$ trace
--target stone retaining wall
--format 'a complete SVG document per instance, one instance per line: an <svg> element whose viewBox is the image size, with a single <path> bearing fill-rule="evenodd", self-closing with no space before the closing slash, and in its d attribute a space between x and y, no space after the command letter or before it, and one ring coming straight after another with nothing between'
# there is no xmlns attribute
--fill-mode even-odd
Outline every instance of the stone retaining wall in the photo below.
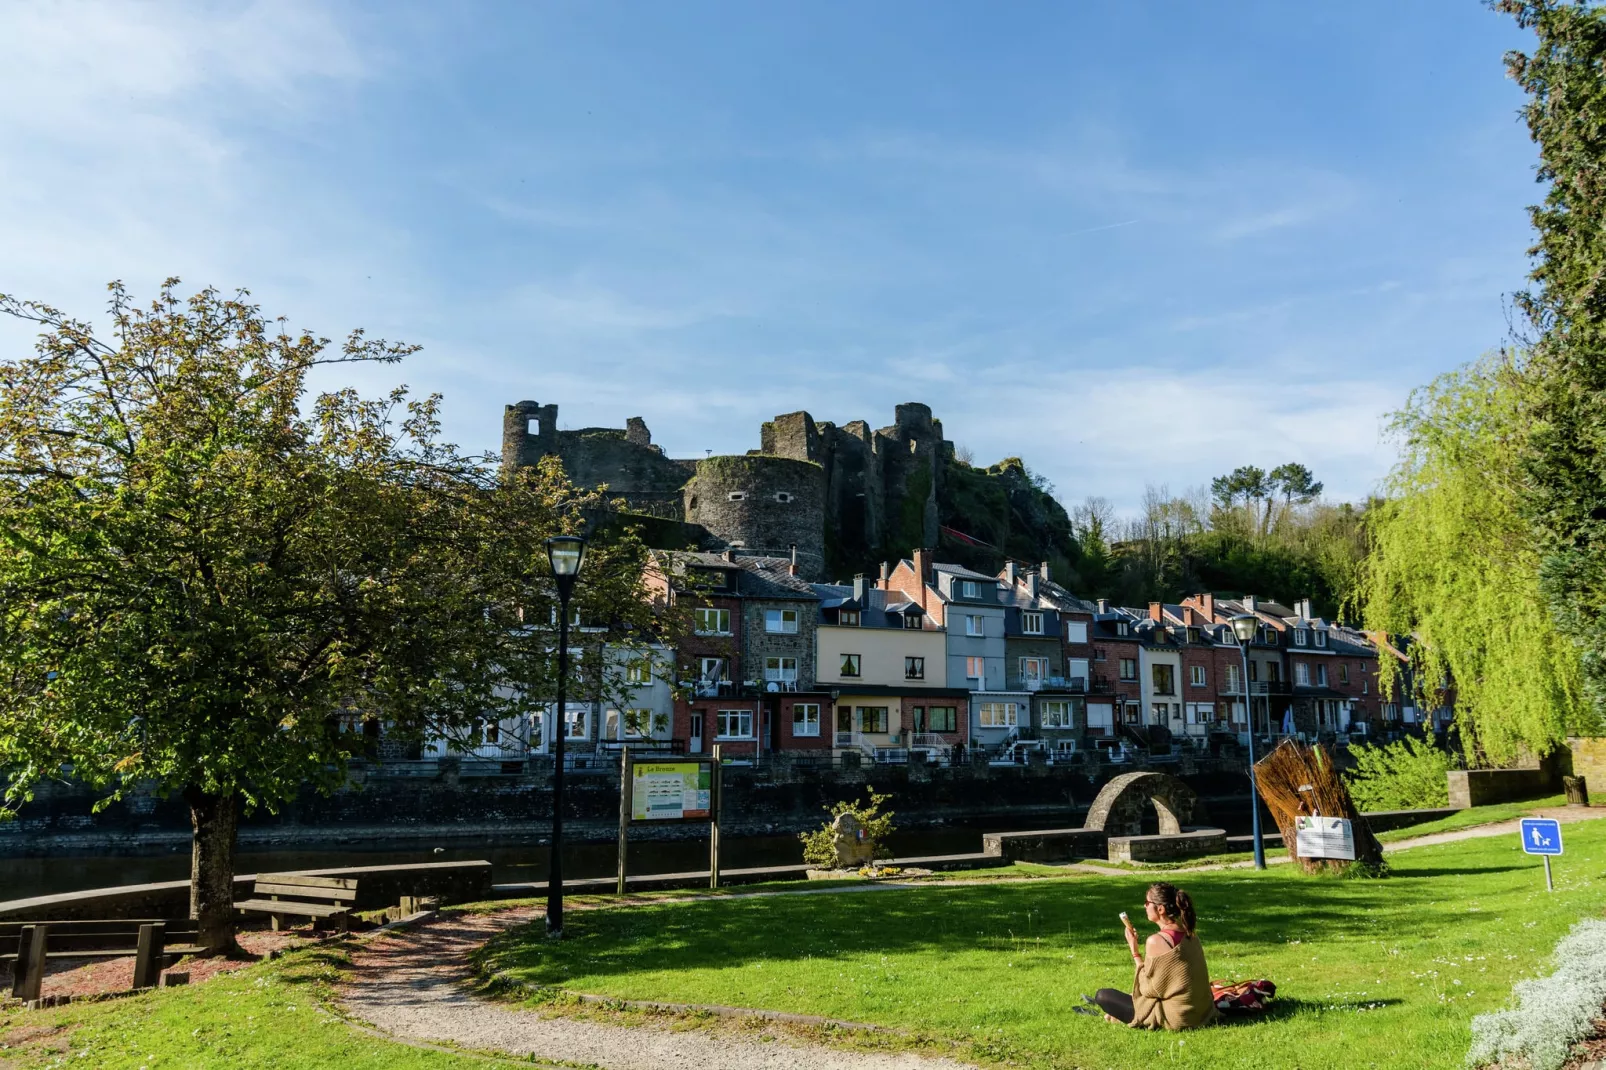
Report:
<svg viewBox="0 0 1606 1070"><path fill-rule="evenodd" d="M1206 854L1222 852L1226 849L1226 832L1221 829L1195 829L1167 835L1110 836L1107 845L1107 860L1114 862L1150 862L1167 861Z"/></svg>

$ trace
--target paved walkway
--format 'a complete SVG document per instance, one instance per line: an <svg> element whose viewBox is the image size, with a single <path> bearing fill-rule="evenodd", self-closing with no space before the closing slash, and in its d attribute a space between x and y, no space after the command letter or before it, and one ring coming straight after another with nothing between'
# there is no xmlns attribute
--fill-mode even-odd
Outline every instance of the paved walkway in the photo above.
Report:
<svg viewBox="0 0 1606 1070"><path fill-rule="evenodd" d="M607 1070L864 1070L963 1070L968 1064L910 1054L863 1053L802 1044L780 1037L766 1041L757 1036L734 1036L716 1031L616 1025L538 1012L476 998L467 987L472 973L467 956L500 930L532 920L538 912L523 908L486 915L447 917L408 931L386 933L357 947L342 1002L345 1011L396 1038L415 1042L456 1044L469 1049L500 1051L553 1064L595 1066Z"/></svg>

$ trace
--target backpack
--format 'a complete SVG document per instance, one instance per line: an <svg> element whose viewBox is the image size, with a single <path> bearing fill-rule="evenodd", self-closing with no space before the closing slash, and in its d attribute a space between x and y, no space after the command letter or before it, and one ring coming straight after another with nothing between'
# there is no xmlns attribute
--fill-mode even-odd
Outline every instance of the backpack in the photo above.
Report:
<svg viewBox="0 0 1606 1070"><path fill-rule="evenodd" d="M1231 983L1211 981L1212 997L1219 1014L1229 1017L1247 1016L1263 1013L1268 1007L1276 992L1276 986L1272 981L1262 979Z"/></svg>

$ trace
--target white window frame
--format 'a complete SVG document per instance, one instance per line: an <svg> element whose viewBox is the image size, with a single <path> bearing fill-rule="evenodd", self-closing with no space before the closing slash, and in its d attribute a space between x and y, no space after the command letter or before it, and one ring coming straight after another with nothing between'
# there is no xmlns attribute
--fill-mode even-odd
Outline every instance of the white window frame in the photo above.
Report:
<svg viewBox="0 0 1606 1070"><path fill-rule="evenodd" d="M1020 657L1019 662L1020 674L1023 680L1034 680L1041 681L1048 678L1050 665L1047 657L1033 656L1031 657Z"/></svg>
<svg viewBox="0 0 1606 1070"><path fill-rule="evenodd" d="M1088 729L1103 729L1108 733L1113 734L1118 714L1113 704L1107 703L1094 703L1090 702L1087 707L1087 712L1086 716Z"/></svg>
<svg viewBox="0 0 1606 1070"><path fill-rule="evenodd" d="M571 709L565 711L564 723L565 727L565 739L589 739L588 720L589 711L585 709Z"/></svg>
<svg viewBox="0 0 1606 1070"><path fill-rule="evenodd" d="M765 631L770 634L797 634L799 627L799 612L794 609L766 609L765 614Z"/></svg>
<svg viewBox="0 0 1606 1070"><path fill-rule="evenodd" d="M1310 666L1304 662L1299 662L1294 665L1295 675L1295 684L1299 686L1310 686Z"/></svg>
<svg viewBox="0 0 1606 1070"><path fill-rule="evenodd" d="M1065 700L1043 701L1041 708L1041 726L1045 728L1074 728L1074 708L1072 702Z"/></svg>
<svg viewBox="0 0 1606 1070"><path fill-rule="evenodd" d="M818 737L821 733L821 706L817 703L799 703L792 706L792 733L794 737Z"/></svg>
<svg viewBox="0 0 1606 1070"><path fill-rule="evenodd" d="M1025 634L1042 635L1044 627L1044 613L1037 611L1023 611L1021 615L1022 621L1022 632Z"/></svg>
<svg viewBox="0 0 1606 1070"><path fill-rule="evenodd" d="M753 740L753 711L749 709L722 709L716 711L716 740ZM736 718L738 730L745 726L745 731L732 732L728 731L731 717Z"/></svg>
<svg viewBox="0 0 1606 1070"><path fill-rule="evenodd" d="M1294 646L1304 647L1308 645L1308 630L1303 628L1294 629Z"/></svg>
<svg viewBox="0 0 1606 1070"><path fill-rule="evenodd" d="M1344 685L1348 685L1350 682L1349 667L1347 663L1339 663L1338 667L1339 671L1339 682Z"/></svg>
<svg viewBox="0 0 1606 1070"><path fill-rule="evenodd" d="M709 607L696 607L693 612L695 633L699 635L730 635L730 610L725 608Z"/></svg>
<svg viewBox="0 0 1606 1070"><path fill-rule="evenodd" d="M979 587L976 581L968 580L962 580L960 584L960 589L961 597L972 599L979 598Z"/></svg>
<svg viewBox="0 0 1606 1070"><path fill-rule="evenodd" d="M764 673L765 682L794 683L798 680L797 658L784 656L767 656L765 660Z"/></svg>
<svg viewBox="0 0 1606 1070"><path fill-rule="evenodd" d="M1324 664L1319 664L1315 666L1317 686L1328 687L1328 679L1327 666Z"/></svg>
<svg viewBox="0 0 1606 1070"><path fill-rule="evenodd" d="M1242 689L1242 670L1240 666L1230 664L1225 667L1226 677L1226 692L1231 693L1240 693Z"/></svg>
<svg viewBox="0 0 1606 1070"><path fill-rule="evenodd" d="M633 686L644 686L649 685L653 682L651 661L644 659L638 659L628 662L625 668L625 684Z"/></svg>
<svg viewBox="0 0 1606 1070"><path fill-rule="evenodd" d="M966 656L966 679L985 680L985 658L978 656Z"/></svg>
<svg viewBox="0 0 1606 1070"><path fill-rule="evenodd" d="M1327 632L1322 629L1315 629L1315 646L1319 648L1327 648Z"/></svg>
<svg viewBox="0 0 1606 1070"><path fill-rule="evenodd" d="M728 680L728 659L721 657L700 657L699 662L699 680L706 683L716 683ZM710 675L711 666L717 670L714 674Z"/></svg>
<svg viewBox="0 0 1606 1070"><path fill-rule="evenodd" d="M1206 666L1194 664L1189 667L1190 673L1190 686L1199 687L1207 687L1207 681Z"/></svg>
<svg viewBox="0 0 1606 1070"><path fill-rule="evenodd" d="M1084 644L1088 642L1088 628L1086 622L1080 621L1066 621L1066 642L1074 644Z"/></svg>
<svg viewBox="0 0 1606 1070"><path fill-rule="evenodd" d="M838 615L838 625L846 627L859 627L861 618L860 611L856 610L839 610Z"/></svg>
<svg viewBox="0 0 1606 1070"><path fill-rule="evenodd" d="M1018 726L1018 708L1015 702L982 702L978 708L978 728L1011 728Z"/></svg>
<svg viewBox="0 0 1606 1070"><path fill-rule="evenodd" d="M1139 681L1138 668L1138 659L1132 658L1119 658L1118 663L1118 679L1127 682L1135 682ZM1131 666L1131 675L1127 674L1127 666Z"/></svg>
<svg viewBox="0 0 1606 1070"><path fill-rule="evenodd" d="M970 637L985 637L985 618L978 614L968 614L966 618L966 635Z"/></svg>

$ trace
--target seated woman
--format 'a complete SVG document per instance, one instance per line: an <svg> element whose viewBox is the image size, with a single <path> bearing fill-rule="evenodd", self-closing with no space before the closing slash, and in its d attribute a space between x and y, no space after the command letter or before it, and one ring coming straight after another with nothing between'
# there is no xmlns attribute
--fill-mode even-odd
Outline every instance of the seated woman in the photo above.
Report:
<svg viewBox="0 0 1606 1070"><path fill-rule="evenodd" d="M1217 1015L1202 947L1195 932L1196 914L1189 895L1172 885L1161 881L1149 887L1145 900L1146 917L1160 929L1147 940L1145 954L1139 952L1137 931L1129 926L1124 931L1137 969L1131 996L1112 989L1100 989L1090 1001L1104 1011L1107 1019L1138 1028L1177 1030L1194 1028L1210 1023Z"/></svg>

